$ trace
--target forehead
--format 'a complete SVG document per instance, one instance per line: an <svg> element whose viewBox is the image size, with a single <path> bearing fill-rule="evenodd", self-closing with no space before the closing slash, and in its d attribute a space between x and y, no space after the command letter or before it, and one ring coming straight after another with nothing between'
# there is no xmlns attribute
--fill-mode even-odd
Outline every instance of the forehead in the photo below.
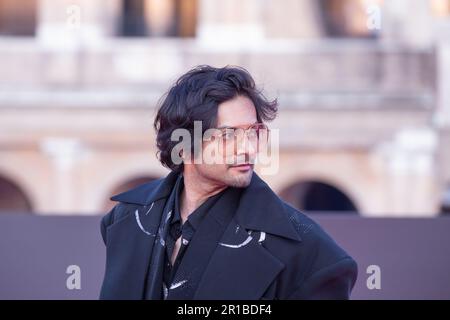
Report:
<svg viewBox="0 0 450 320"><path fill-rule="evenodd" d="M217 121L217 127L227 126L234 127L251 124L257 122L257 116L255 107L252 101L248 97L244 96L236 96L236 97L223 103L219 104L218 108Z"/></svg>

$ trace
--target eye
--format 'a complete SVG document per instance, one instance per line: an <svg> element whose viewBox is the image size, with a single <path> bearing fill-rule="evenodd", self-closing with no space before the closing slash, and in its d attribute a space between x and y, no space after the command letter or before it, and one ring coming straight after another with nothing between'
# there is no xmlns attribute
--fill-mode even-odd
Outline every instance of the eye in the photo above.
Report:
<svg viewBox="0 0 450 320"><path fill-rule="evenodd" d="M223 140L228 141L228 140L232 140L234 137L234 130L230 129L227 129L223 131L221 136Z"/></svg>
<svg viewBox="0 0 450 320"><path fill-rule="evenodd" d="M259 134L259 129L257 128L251 128L248 132L248 138L255 139L253 138L258 138Z"/></svg>
<svg viewBox="0 0 450 320"><path fill-rule="evenodd" d="M248 133L250 138L258 138L265 132L267 132L268 128L266 125L262 124L257 124L249 129L249 133Z"/></svg>

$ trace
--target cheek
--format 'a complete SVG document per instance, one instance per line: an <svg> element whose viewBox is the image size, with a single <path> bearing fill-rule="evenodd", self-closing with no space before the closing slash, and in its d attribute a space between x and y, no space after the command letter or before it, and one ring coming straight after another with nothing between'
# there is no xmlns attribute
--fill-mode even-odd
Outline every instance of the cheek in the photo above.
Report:
<svg viewBox="0 0 450 320"><path fill-rule="evenodd" d="M234 158L232 154L227 153L225 149L214 141L207 141L202 143L202 157L203 163L213 165L222 165L227 163Z"/></svg>
<svg viewBox="0 0 450 320"><path fill-rule="evenodd" d="M196 166L199 173L200 173L204 176L208 177L213 178L216 180L221 180L226 176L228 175L228 167L225 165L217 164L209 165L205 164L201 164Z"/></svg>

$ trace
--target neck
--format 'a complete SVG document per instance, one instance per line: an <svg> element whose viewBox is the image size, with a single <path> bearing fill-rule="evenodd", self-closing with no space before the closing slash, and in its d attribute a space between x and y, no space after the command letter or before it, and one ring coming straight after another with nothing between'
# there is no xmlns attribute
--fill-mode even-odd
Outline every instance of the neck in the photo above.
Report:
<svg viewBox="0 0 450 320"><path fill-rule="evenodd" d="M186 168L186 165L183 173L184 181L184 187L180 199L180 206L182 222L184 223L187 219L190 214L209 198L214 195L219 193L227 188L227 186L222 184L215 183L209 180L198 174L195 170L190 170L193 168Z"/></svg>

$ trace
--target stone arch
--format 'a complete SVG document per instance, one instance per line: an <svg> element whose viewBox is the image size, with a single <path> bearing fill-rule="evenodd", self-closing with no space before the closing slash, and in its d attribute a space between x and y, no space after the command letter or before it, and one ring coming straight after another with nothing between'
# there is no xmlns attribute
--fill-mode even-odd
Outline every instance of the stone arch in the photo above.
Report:
<svg viewBox="0 0 450 320"><path fill-rule="evenodd" d="M327 181L316 179L312 180L300 180L288 186L281 190L280 195L282 198L300 210L308 212L323 211L359 213L357 206L350 195L339 187Z"/></svg>
<svg viewBox="0 0 450 320"><path fill-rule="evenodd" d="M33 211L32 203L29 197L22 187L12 179L0 174L0 212L26 212L28 213Z"/></svg>

